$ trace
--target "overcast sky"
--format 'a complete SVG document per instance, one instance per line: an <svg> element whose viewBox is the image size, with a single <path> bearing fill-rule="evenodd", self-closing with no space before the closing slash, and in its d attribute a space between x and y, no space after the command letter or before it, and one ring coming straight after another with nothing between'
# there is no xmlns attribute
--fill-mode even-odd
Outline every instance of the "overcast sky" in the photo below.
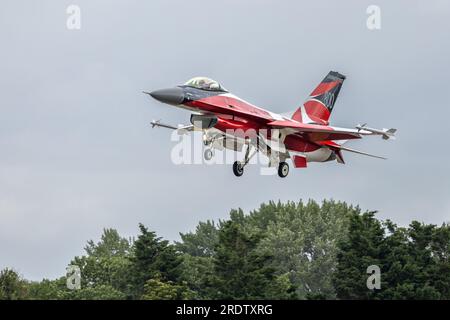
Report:
<svg viewBox="0 0 450 320"><path fill-rule="evenodd" d="M87 240L98 239L104 227L116 228L124 236L136 235L140 221L168 240L178 240L178 232L191 231L200 220L226 218L231 208L241 207L247 212L270 200L329 199L343 200L369 210L379 210L378 218L392 220L404 226L414 219L437 224L450 220L450 184L448 135L450 54L450 1L285 1L239 0L215 1L183 0L119 1L105 0L39 1L5 0L0 13L0 267L13 267L29 279L55 278L64 274L66 266L75 255L80 255ZM398 140L386 142L376 136L351 143L347 146L389 157L386 161L345 153L346 166L335 163L311 164L307 170L292 170L286 179L260 175L258 167L250 165L241 179L234 176L230 165L174 165L170 159L171 148L170 130L150 128L149 121L160 118L169 123L188 123L190 113L155 102L140 92L177 85L199 74L214 78L235 94L246 100L275 112L295 110L330 69L348 76L332 114L333 125L352 127L365 122L374 127L397 127ZM366 9L371 3L381 7L381 30L371 31L366 26ZM66 9L71 3L81 7L81 30L68 30Z"/></svg>

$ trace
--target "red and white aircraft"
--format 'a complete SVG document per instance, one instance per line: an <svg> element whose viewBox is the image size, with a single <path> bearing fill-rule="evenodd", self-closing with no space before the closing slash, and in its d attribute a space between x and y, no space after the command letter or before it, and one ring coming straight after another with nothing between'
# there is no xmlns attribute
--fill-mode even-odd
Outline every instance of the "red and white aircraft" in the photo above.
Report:
<svg viewBox="0 0 450 320"><path fill-rule="evenodd" d="M197 77L190 80L183 85L151 92L145 92L157 100L164 103L177 106L191 111L191 125L179 127L164 124L159 121L151 121L152 126L163 127L183 131L202 130L204 145L212 147L205 150L204 155L205 159L210 160L213 155L212 149L220 149L227 148L239 152L246 145L245 159L233 163L233 171L236 176L241 176L251 157L258 152L265 154L269 159L269 166L277 166L279 177L286 177L289 172L289 166L286 162L287 158L291 158L295 168L306 168L308 162L323 162L335 160L339 163L344 163L342 151L347 151L383 159L384 158L342 146L348 140L361 138L367 135L379 135L386 140L394 137L395 129L385 129L381 130L370 128L365 125L359 125L354 128L342 128L329 125L329 119L345 77L340 73L331 71L312 92L303 105L289 115L277 114L251 104L230 93L217 82L205 77Z"/></svg>

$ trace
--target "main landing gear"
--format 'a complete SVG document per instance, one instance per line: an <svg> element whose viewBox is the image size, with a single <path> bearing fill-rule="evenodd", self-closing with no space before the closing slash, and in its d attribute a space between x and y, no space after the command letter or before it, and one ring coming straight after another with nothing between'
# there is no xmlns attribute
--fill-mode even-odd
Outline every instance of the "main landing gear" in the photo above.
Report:
<svg viewBox="0 0 450 320"><path fill-rule="evenodd" d="M233 173L238 177L242 176L244 172L244 169L245 163L243 163L239 161L235 161L233 165ZM279 177L284 178L288 175L289 171L289 167L288 163L284 162L280 162L278 168L278 173Z"/></svg>
<svg viewBox="0 0 450 320"><path fill-rule="evenodd" d="M252 157L256 154L258 150L256 149L251 155L250 152L250 146L248 146L245 153L245 157L243 162L239 161L235 161L233 164L233 171L234 175L238 177L242 176L244 172L244 168L248 163ZM284 178L288 175L289 171L289 164L283 161L279 163L278 168L278 173L279 177Z"/></svg>
<svg viewBox="0 0 450 320"><path fill-rule="evenodd" d="M233 167L233 173L238 177L242 176L244 172L244 168L248 163L252 157L256 154L258 150L257 147L250 155L250 145L248 145L245 153L245 157L243 162L237 161L234 162Z"/></svg>
<svg viewBox="0 0 450 320"><path fill-rule="evenodd" d="M244 172L244 167L240 161L235 161L233 165L233 173L238 177L242 176Z"/></svg>

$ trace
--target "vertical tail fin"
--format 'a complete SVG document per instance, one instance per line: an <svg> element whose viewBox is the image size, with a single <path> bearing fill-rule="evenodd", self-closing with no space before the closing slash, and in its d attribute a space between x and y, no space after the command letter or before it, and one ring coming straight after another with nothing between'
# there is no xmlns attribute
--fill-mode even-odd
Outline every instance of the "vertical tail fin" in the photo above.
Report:
<svg viewBox="0 0 450 320"><path fill-rule="evenodd" d="M292 117L294 120L306 123L310 123L327 124L337 98L343 83L346 77L338 72L330 71L320 84L316 87L302 106L296 110Z"/></svg>

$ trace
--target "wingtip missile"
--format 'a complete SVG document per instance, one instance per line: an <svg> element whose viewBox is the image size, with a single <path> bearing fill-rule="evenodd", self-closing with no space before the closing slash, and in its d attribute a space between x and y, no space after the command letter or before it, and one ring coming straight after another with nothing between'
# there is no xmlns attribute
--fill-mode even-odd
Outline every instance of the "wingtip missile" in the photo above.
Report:
<svg viewBox="0 0 450 320"><path fill-rule="evenodd" d="M395 140L395 134L397 130L398 129L392 128L388 129L384 128L381 130L373 128L367 127L366 123L362 125L358 124L355 128L359 130L358 131L364 130L373 133L371 134L381 135L382 137L382 139L386 140L390 139Z"/></svg>

